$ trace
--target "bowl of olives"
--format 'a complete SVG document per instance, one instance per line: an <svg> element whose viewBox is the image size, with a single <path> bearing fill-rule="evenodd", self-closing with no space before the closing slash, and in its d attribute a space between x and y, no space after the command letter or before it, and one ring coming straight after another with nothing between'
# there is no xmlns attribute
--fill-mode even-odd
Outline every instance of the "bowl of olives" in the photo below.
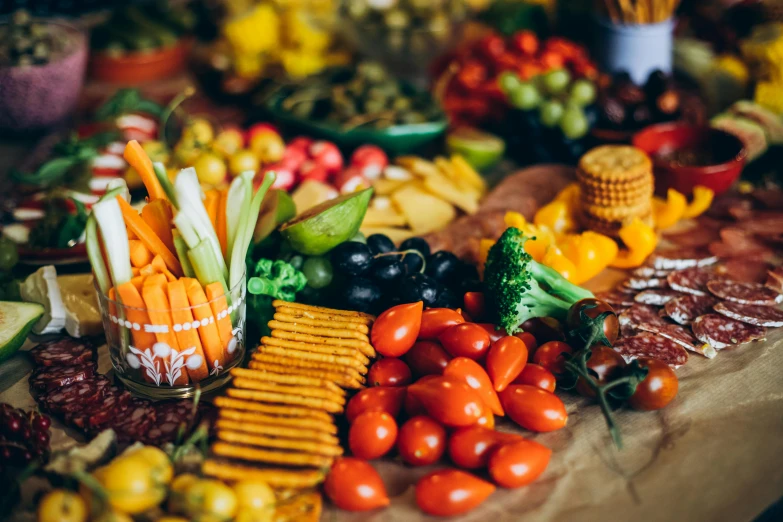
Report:
<svg viewBox="0 0 783 522"><path fill-rule="evenodd" d="M83 85L87 59L87 44L85 34L76 27L63 21L34 19L25 11L17 11L7 22L0 24L0 130L11 132L40 130L51 126L61 121L75 108Z"/></svg>

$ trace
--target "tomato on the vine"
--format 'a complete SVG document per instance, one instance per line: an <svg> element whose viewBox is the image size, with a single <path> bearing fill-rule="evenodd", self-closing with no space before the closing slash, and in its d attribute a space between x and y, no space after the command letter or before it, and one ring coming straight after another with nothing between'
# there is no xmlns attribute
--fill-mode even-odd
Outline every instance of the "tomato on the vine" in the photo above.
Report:
<svg viewBox="0 0 783 522"><path fill-rule="evenodd" d="M448 328L438 337L445 350L454 357L467 357L476 360L481 360L485 355L490 346L490 336L482 327L474 323L463 323Z"/></svg>
<svg viewBox="0 0 783 522"><path fill-rule="evenodd" d="M406 353L415 343L420 330L423 306L423 301L398 305L383 312L374 322L371 332L371 342L379 354L389 357L398 357Z"/></svg>
<svg viewBox="0 0 783 522"><path fill-rule="evenodd" d="M629 404L635 409L644 411L657 410L666 406L676 397L678 390L678 380L675 373L669 365L659 360L645 357L637 359L641 367L649 369L647 375L643 381L638 384L635 392L629 400Z"/></svg>
<svg viewBox="0 0 783 522"><path fill-rule="evenodd" d="M534 386L550 392L554 392L556 388L556 380L554 375L542 366L530 363L525 366L522 371L512 384L524 384Z"/></svg>
<svg viewBox="0 0 783 522"><path fill-rule="evenodd" d="M435 375L441 375L447 364L453 358L443 348L438 342L430 341L418 341L414 345L404 356L405 361L416 376Z"/></svg>
<svg viewBox="0 0 783 522"><path fill-rule="evenodd" d="M388 357L376 361L370 368L368 374L368 386L387 386L391 387L406 386L412 382L412 376L411 371L407 364L398 358Z"/></svg>
<svg viewBox="0 0 783 522"><path fill-rule="evenodd" d="M617 339L619 335L619 323L618 318L613 309L609 304L604 301L594 298L587 298L579 301L572 305L568 312L566 322L566 326L569 331L576 331L586 326L582 314L586 317L588 321L598 321L598 317L602 314L607 313L600 323L595 324L592 329L594 329L596 333L601 332L609 344L613 344ZM597 342L602 339L594 339L593 342ZM586 328L585 331L590 331L592 328Z"/></svg>
<svg viewBox="0 0 783 522"><path fill-rule="evenodd" d="M484 414L485 407L480 395L472 388L465 383L449 377L438 376L424 381L419 381L408 387L408 392L415 396L429 415L442 424L453 427L466 426L473 424Z"/></svg>
<svg viewBox="0 0 783 522"><path fill-rule="evenodd" d="M390 502L384 484L375 469L366 461L359 459L346 457L336 459L324 481L324 492L338 508L350 511L365 511L387 506Z"/></svg>
<svg viewBox="0 0 783 522"><path fill-rule="evenodd" d="M441 458L446 448L446 429L428 416L420 415L411 418L403 424L399 431L397 443L397 450L403 461L412 466L420 466L432 464Z"/></svg>
<svg viewBox="0 0 783 522"><path fill-rule="evenodd" d="M450 459L458 466L467 469L478 469L486 466L493 450L501 444L522 440L521 436L510 433L501 432L485 427L475 425L454 430L448 441L448 451Z"/></svg>
<svg viewBox="0 0 783 522"><path fill-rule="evenodd" d="M400 414L406 394L406 388L402 387L379 387L381 386L363 389L348 401L345 412L346 418L350 424L362 413L369 411L385 411L395 418Z"/></svg>
<svg viewBox="0 0 783 522"><path fill-rule="evenodd" d="M446 308L431 308L426 310L422 313L421 326L418 339L423 340L437 340L440 334L449 327L458 324L464 323L465 321L462 315L454 310Z"/></svg>
<svg viewBox="0 0 783 522"><path fill-rule="evenodd" d="M488 467L490 475L497 485L507 488L517 488L530 484L544 472L549 462L552 452L549 448L531 440L522 439L518 441L502 445L490 457Z"/></svg>
<svg viewBox="0 0 783 522"><path fill-rule="evenodd" d="M563 428L567 421L567 414L564 403L554 394L530 385L511 385L500 394L501 401L508 416L523 428L538 432L546 432L553 431Z"/></svg>
<svg viewBox="0 0 783 522"><path fill-rule="evenodd" d="M550 341L538 347L533 358L533 362L543 367L557 376L565 372L565 365L566 359L563 355L569 355L573 354L573 349L566 343L559 341Z"/></svg>
<svg viewBox="0 0 783 522"><path fill-rule="evenodd" d="M394 418L385 411L367 411L356 417L350 427L349 434L349 447L352 454L356 457L368 460L380 458L391 450L397 440L398 429Z"/></svg>
<svg viewBox="0 0 783 522"><path fill-rule="evenodd" d="M489 375L496 391L499 392L506 388L519 374L527 363L528 357L528 351L524 342L520 339L514 336L506 336L492 344L487 356L485 364Z"/></svg>
<svg viewBox="0 0 783 522"><path fill-rule="evenodd" d="M562 325L558 320L550 317L541 317L537 318L532 318L522 323L521 327L524 332L528 332L533 335L539 344L556 340L561 342L565 338Z"/></svg>
<svg viewBox="0 0 783 522"><path fill-rule="evenodd" d="M427 474L417 483L415 492L417 505L427 514L438 516L452 516L466 513L481 504L496 489L494 485L466 472L454 469L444 469Z"/></svg>
<svg viewBox="0 0 783 522"><path fill-rule="evenodd" d="M585 364L598 385L602 386L617 377L621 376L626 365L626 363L622 356L611 348L604 346L594 346L591 350L591 355ZM596 393L583 377L579 377L576 386L576 390L580 395L591 398L595 397Z"/></svg>

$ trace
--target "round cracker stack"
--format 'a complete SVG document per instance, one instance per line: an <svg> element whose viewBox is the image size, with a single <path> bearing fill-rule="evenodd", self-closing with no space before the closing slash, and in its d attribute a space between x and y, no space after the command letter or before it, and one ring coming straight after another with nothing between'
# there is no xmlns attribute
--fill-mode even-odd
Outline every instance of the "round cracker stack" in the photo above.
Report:
<svg viewBox="0 0 783 522"><path fill-rule="evenodd" d="M625 145L604 145L590 150L580 160L577 170L577 177L580 187L580 204L579 218L583 227L616 238L621 227L632 219L638 217L648 224L652 225L652 197L654 189L651 160L644 152L637 148Z"/></svg>

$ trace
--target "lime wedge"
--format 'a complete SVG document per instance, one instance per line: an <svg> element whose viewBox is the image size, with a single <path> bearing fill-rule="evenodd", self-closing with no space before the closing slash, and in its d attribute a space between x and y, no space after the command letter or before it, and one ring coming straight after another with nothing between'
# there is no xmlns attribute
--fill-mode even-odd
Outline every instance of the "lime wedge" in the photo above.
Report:
<svg viewBox="0 0 783 522"><path fill-rule="evenodd" d="M355 236L362 222L373 192L371 188L345 195L325 202L306 211L282 226L280 230L284 238L288 240L293 249L302 254L314 256L323 255L339 244L349 240Z"/></svg>
<svg viewBox="0 0 783 522"><path fill-rule="evenodd" d="M44 307L38 304L17 302L0 301L0 362L4 361L14 355L23 344L33 326L44 314Z"/></svg>
<svg viewBox="0 0 783 522"><path fill-rule="evenodd" d="M488 168L498 162L505 152L505 142L499 137L477 129L469 127L459 127L447 135L446 142L449 153L462 155L469 164L478 170L483 170Z"/></svg>

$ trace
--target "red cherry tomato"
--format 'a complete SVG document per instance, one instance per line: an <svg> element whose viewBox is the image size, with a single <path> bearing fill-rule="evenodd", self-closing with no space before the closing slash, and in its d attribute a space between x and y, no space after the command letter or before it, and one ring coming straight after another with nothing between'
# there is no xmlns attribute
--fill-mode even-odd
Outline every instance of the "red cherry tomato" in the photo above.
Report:
<svg viewBox="0 0 783 522"><path fill-rule="evenodd" d="M384 411L390 414L394 419L398 416L402 408L406 393L406 388L402 387L370 387L362 390L349 400L345 410L346 418L350 424L361 414L368 411Z"/></svg>
<svg viewBox="0 0 783 522"><path fill-rule="evenodd" d="M478 363L471 359L464 357L458 357L451 360L444 371L443 375L465 383L477 392L486 406L495 415L503 416L504 414L500 401L489 377L484 369Z"/></svg>
<svg viewBox="0 0 783 522"><path fill-rule="evenodd" d="M445 451L446 445L446 430L439 424L429 417L422 415L413 417L404 423L400 429L397 442L397 450L403 461L412 466L420 466L432 464L440 459Z"/></svg>
<svg viewBox="0 0 783 522"><path fill-rule="evenodd" d="M522 384L534 386L550 392L554 392L556 387L556 380L553 374L540 365L529 363L531 364L526 364L522 371L512 384Z"/></svg>
<svg viewBox="0 0 783 522"><path fill-rule="evenodd" d="M403 410L408 417L418 416L427 414L426 410L416 396L411 393L406 393L403 405ZM425 375L418 379L416 382L420 383L440 376L438 375Z"/></svg>
<svg viewBox="0 0 783 522"><path fill-rule="evenodd" d="M381 457L390 451L396 442L398 431L397 425L393 417L384 411L367 411L356 417L350 427L349 434L349 446L352 453L355 457L370 460Z"/></svg>
<svg viewBox="0 0 783 522"><path fill-rule="evenodd" d="M466 472L454 469L446 469L433 472L420 479L416 486L416 502L420 509L429 515L442 516L452 516L462 514L472 510L479 505L490 495L494 492L495 486Z"/></svg>
<svg viewBox="0 0 783 522"><path fill-rule="evenodd" d="M336 459L324 482L324 491L333 503L340 509L351 511L367 511L387 506L390 502L384 485L379 475L369 463L360 459L345 457Z"/></svg>
<svg viewBox="0 0 783 522"><path fill-rule="evenodd" d="M533 318L526 321L521 325L522 330L532 334L540 345L546 342L556 340L562 341L565 339L562 326L558 320L548 317L542 317L538 318Z"/></svg>
<svg viewBox="0 0 783 522"><path fill-rule="evenodd" d="M404 354L413 346L419 333L423 307L423 302L398 305L382 313L375 321L372 327L371 336L372 344L379 354L389 357L398 357Z"/></svg>
<svg viewBox="0 0 783 522"><path fill-rule="evenodd" d="M370 368L368 375L368 386L387 386L391 387L400 386L406 386L412 382L412 376L411 371L407 364L401 360L396 358L384 358L376 361Z"/></svg>
<svg viewBox="0 0 783 522"><path fill-rule="evenodd" d="M485 315L485 298L483 293L479 292L468 292L464 294L464 311L468 314L475 320L480 320Z"/></svg>
<svg viewBox="0 0 783 522"><path fill-rule="evenodd" d="M404 357L405 361L416 376L433 375L441 375L447 364L453 358L443 348L439 343L431 341L417 341Z"/></svg>
<svg viewBox="0 0 783 522"><path fill-rule="evenodd" d="M488 467L490 475L495 483L502 487L509 488L518 488L529 484L536 480L545 470L549 462L552 453L551 449L536 442L525 439L500 446L490 457Z"/></svg>
<svg viewBox="0 0 783 522"><path fill-rule="evenodd" d="M527 348L529 360L531 360L535 352L538 347L538 343L536 339L531 332L520 332L513 335L524 342Z"/></svg>
<svg viewBox="0 0 783 522"><path fill-rule="evenodd" d="M488 323L476 323L480 326L489 334L491 343L493 343L502 338L508 335L502 327L500 327L497 330L495 325Z"/></svg>
<svg viewBox="0 0 783 522"><path fill-rule="evenodd" d="M439 339L445 350L454 357L467 357L476 360L481 360L485 355L491 344L489 334L480 326L474 323L464 323L447 328L439 337Z"/></svg>
<svg viewBox="0 0 783 522"><path fill-rule="evenodd" d="M675 373L667 364L652 358L638 358L639 364L643 367L648 368L648 373L644 380L638 384L636 391L629 400L630 405L635 409L645 411L661 409L670 403L676 396L678 389L678 380Z"/></svg>
<svg viewBox="0 0 783 522"><path fill-rule="evenodd" d="M563 402L554 394L531 385L511 385L500 394L501 401L509 417L522 427L531 431L542 432L554 431L563 428L567 421L567 413Z"/></svg>
<svg viewBox="0 0 783 522"><path fill-rule="evenodd" d="M565 354L571 355L573 352L572 348L564 342L558 341L551 341L542 345L537 349L533 358L533 362L540 365L557 376L565 372L565 365L566 359L562 356Z"/></svg>
<svg viewBox="0 0 783 522"><path fill-rule="evenodd" d="M487 59L494 60L501 56L505 53L505 40L500 36L496 34L489 34L474 44L477 52Z"/></svg>
<svg viewBox="0 0 783 522"><path fill-rule="evenodd" d="M485 406L478 393L466 384L451 378L439 376L425 381L420 381L408 387L408 392L413 394L431 417L442 424L453 427L466 426L473 424L484 414Z"/></svg>
<svg viewBox="0 0 783 522"><path fill-rule="evenodd" d="M622 356L611 348L604 346L595 346L591 348L591 355L586 364L588 370L592 370L592 375L600 386L621 375L624 369L627 365ZM595 397L596 393L590 385L586 382L584 378L579 377L576 384L576 390L580 395L591 398Z"/></svg>
<svg viewBox="0 0 783 522"><path fill-rule="evenodd" d="M490 428L475 425L455 430L451 435L448 442L448 451L450 459L458 466L467 469L478 469L486 466L493 450L501 444L522 440L521 436L515 434L500 432Z"/></svg>
<svg viewBox="0 0 783 522"><path fill-rule="evenodd" d="M552 51L546 51L540 55L539 60L541 64L546 70L559 69L564 67L565 63L565 58L560 54L556 52Z"/></svg>
<svg viewBox="0 0 783 522"><path fill-rule="evenodd" d="M511 38L511 47L522 54L529 56L533 56L537 53L539 46L539 42L537 36L533 31L524 30L516 32Z"/></svg>
<svg viewBox="0 0 783 522"><path fill-rule="evenodd" d="M489 409L485 409L484 414L476 421L476 425L484 427L490 429L494 429L495 425L495 417L493 413Z"/></svg>
<svg viewBox="0 0 783 522"><path fill-rule="evenodd" d="M485 366L496 391L500 392L506 388L519 374L527 363L528 355L528 351L524 342L520 339L514 336L507 336L493 343L487 355Z"/></svg>
<svg viewBox="0 0 783 522"><path fill-rule="evenodd" d="M418 339L423 340L437 340L440 334L449 327L458 324L464 323L465 321L461 314L454 310L446 308L432 308L425 310L422 314L421 326Z"/></svg>

